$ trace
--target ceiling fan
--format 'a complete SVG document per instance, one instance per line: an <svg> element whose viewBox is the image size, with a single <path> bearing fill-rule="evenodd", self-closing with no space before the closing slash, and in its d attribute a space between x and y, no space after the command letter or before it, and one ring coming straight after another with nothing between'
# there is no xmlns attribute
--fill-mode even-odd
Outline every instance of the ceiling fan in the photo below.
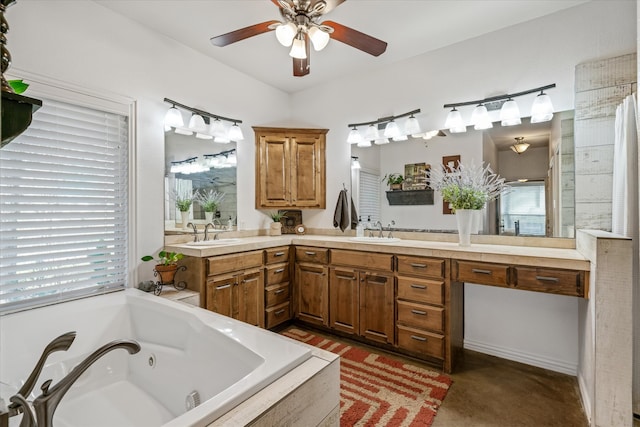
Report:
<svg viewBox="0 0 640 427"><path fill-rule="evenodd" d="M346 0L270 0L279 7L283 22L273 20L260 23L211 38L210 41L216 46L223 47L256 35L275 30L278 41L283 45L287 47L291 46L290 54L293 58L293 75L301 77L310 73L309 49L310 41L316 51L322 50L331 38L375 56L380 56L386 49L388 43L353 29L332 21L319 22L321 16L335 8Z"/></svg>

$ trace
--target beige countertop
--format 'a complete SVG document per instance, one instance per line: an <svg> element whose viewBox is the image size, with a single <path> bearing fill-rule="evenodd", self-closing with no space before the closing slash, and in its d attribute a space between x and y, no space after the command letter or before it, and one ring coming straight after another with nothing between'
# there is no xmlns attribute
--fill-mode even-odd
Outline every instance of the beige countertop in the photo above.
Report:
<svg viewBox="0 0 640 427"><path fill-rule="evenodd" d="M211 246L192 246L188 244L167 244L166 249L181 252L187 256L206 257L289 245L310 246L334 249L345 249L402 255L410 255L448 258L462 260L570 269L589 271L591 263L575 249L534 246L515 246L500 244L473 243L467 247L463 247L454 242L433 241L404 239L386 243L366 243L355 241L352 237L321 235L284 235L280 236L260 236L236 238L233 242Z"/></svg>

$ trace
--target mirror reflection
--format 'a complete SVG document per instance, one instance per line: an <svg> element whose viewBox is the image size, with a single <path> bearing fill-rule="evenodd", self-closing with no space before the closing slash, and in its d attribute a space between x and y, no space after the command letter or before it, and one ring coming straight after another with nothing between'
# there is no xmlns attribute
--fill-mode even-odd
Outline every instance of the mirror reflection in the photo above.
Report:
<svg viewBox="0 0 640 427"><path fill-rule="evenodd" d="M189 222L202 225L211 222L218 228L235 226L237 221L236 146L235 142L225 143L217 143L212 140L199 139L192 135L183 135L170 131L165 133L165 233L174 233L189 232L184 226ZM194 199L184 215L176 202L176 198L186 199L197 194L201 196ZM205 196L209 196L210 203L206 203Z"/></svg>
<svg viewBox="0 0 640 427"><path fill-rule="evenodd" d="M398 194L393 193L385 177L391 174L404 174L406 165L424 162L434 166L458 157L464 163L487 163L510 184L511 191L485 206L477 226L479 234L489 234L574 238L574 170L573 111L555 113L552 121L532 124L529 119L524 118L520 126L501 127L498 121L491 130L477 131L470 126L466 133L451 133L446 129L433 139L411 138L405 141L363 148L352 145L352 160L355 156L361 168L352 168L352 193L363 223L380 220L385 227L395 222L394 228L410 231L456 232L455 216L449 213L439 194L435 193L431 204L415 204L410 200L395 205L389 195L398 200Z"/></svg>

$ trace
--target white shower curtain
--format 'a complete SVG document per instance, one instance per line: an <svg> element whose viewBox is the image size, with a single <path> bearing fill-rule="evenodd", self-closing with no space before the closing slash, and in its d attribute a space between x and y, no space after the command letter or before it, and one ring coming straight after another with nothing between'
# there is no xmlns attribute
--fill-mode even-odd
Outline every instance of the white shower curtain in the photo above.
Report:
<svg viewBox="0 0 640 427"><path fill-rule="evenodd" d="M612 232L633 238L633 257L634 261L633 272L633 332L634 336L633 355L633 412L640 415L640 359L640 279L639 228L640 190L638 170L640 165L640 159L638 151L638 123L637 104L635 95L629 95L616 110L613 176L612 211Z"/></svg>

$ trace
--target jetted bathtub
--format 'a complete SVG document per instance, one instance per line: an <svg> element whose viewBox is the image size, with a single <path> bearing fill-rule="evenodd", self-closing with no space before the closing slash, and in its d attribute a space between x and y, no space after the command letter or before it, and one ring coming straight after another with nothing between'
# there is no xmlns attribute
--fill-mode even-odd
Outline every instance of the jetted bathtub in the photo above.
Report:
<svg viewBox="0 0 640 427"><path fill-rule="evenodd" d="M134 339L141 345L141 351L132 355L122 349L115 349L101 358L78 379L61 401L53 420L56 427L170 426L205 426L281 376L311 357L309 348L275 334L196 307L170 301L133 289L7 315L0 317L0 395L6 402L19 388L32 370L46 345L55 338L69 331L77 331L76 339L68 351L59 351L51 354L29 400L40 394L40 385L50 377L54 385L87 356L102 345L117 339ZM11 419L10 426L19 425L20 415Z"/></svg>

